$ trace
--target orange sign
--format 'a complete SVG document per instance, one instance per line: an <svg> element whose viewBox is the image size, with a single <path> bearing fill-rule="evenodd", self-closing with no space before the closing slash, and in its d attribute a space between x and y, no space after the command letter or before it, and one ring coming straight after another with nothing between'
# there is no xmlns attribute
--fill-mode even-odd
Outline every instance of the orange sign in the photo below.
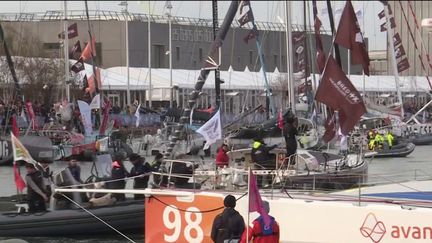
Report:
<svg viewBox="0 0 432 243"><path fill-rule="evenodd" d="M192 199L183 197L159 197L146 199L145 208L145 243L156 242L213 242L210 237L213 221L216 216L221 213L223 209L207 212L206 211L223 207L223 198L218 196L200 195L195 195Z"/></svg>

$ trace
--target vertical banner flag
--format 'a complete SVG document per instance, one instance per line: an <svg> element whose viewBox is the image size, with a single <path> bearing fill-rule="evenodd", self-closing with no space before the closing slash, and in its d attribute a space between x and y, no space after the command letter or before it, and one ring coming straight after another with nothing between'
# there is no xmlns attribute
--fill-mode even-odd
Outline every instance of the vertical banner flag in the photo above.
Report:
<svg viewBox="0 0 432 243"><path fill-rule="evenodd" d="M346 4L342 14L341 18L336 35L334 42L346 48L351 50L351 64L362 64L364 72L369 77L369 67L370 61L364 40L363 35L361 32L353 7L350 1L346 1Z"/></svg>
<svg viewBox="0 0 432 243"><path fill-rule="evenodd" d="M13 133L11 133L11 140L13 151L13 155L14 161L17 161L22 160L28 162L26 163L31 163L35 165L40 164L33 159L29 152L25 147Z"/></svg>
<svg viewBox="0 0 432 243"><path fill-rule="evenodd" d="M250 175L248 188L249 198L249 213L252 212L257 212L260 214L263 219L266 228L270 226L270 218L266 210L264 209L262 199L258 188L256 176L253 174L251 169L249 166L249 177Z"/></svg>
<svg viewBox="0 0 432 243"><path fill-rule="evenodd" d="M19 130L16 119L15 115L13 115L11 116L12 130L13 134L17 137L19 137Z"/></svg>
<svg viewBox="0 0 432 243"><path fill-rule="evenodd" d="M98 94L94 96L91 102L90 107L92 109L100 109L101 105L100 104L100 94Z"/></svg>
<svg viewBox="0 0 432 243"><path fill-rule="evenodd" d="M140 121L140 111L141 105L139 104L135 112L136 122L136 127L139 127Z"/></svg>
<svg viewBox="0 0 432 243"><path fill-rule="evenodd" d="M213 116L213 117L197 130L197 133L200 133L204 138L206 140L206 144L204 146L204 150L208 149L211 144L215 143L218 139L222 139L222 133L220 117L220 108Z"/></svg>
<svg viewBox="0 0 432 243"><path fill-rule="evenodd" d="M67 31L68 33L68 39L71 39L78 36L78 30L77 23L73 23L73 24L69 26ZM65 39L65 35L64 32L62 32L58 34L58 38L61 39Z"/></svg>
<svg viewBox="0 0 432 243"><path fill-rule="evenodd" d="M79 100L77 101L81 115L82 122L84 126L85 130L85 135L91 135L93 130L92 129L91 110L91 109L88 103L87 103L83 101Z"/></svg>
<svg viewBox="0 0 432 243"><path fill-rule="evenodd" d="M109 118L109 112L111 109L111 103L108 98L104 100L103 118L100 128L99 133L100 135L104 135L106 130Z"/></svg>
<svg viewBox="0 0 432 243"><path fill-rule="evenodd" d="M91 41L88 43L82 52L81 57L79 58L81 58L85 61L89 60L92 56L95 57L96 55L96 51L95 38L93 37Z"/></svg>
<svg viewBox="0 0 432 243"><path fill-rule="evenodd" d="M30 120L32 124L32 128L33 130L38 129L38 125L35 118L35 115L34 111L32 107L32 103L28 101L28 102L25 103L26 108L29 115Z"/></svg>
<svg viewBox="0 0 432 243"><path fill-rule="evenodd" d="M16 186L18 190L21 194L26 186L26 185L18 170L18 166L15 160L13 163L14 179Z"/></svg>

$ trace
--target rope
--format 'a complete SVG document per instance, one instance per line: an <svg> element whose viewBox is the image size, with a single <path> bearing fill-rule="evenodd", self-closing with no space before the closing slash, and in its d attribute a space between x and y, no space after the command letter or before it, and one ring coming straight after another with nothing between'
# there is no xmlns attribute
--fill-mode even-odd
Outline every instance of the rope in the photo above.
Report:
<svg viewBox="0 0 432 243"><path fill-rule="evenodd" d="M70 198L63 194L60 194L64 197L81 209L100 221L101 222L113 230L117 233L119 234L130 242L136 243L134 241L124 234L97 216L83 207L79 204Z"/></svg>
<svg viewBox="0 0 432 243"><path fill-rule="evenodd" d="M419 52L421 54L417 56L420 60L422 70L428 82L430 88L432 89L432 85L431 81L428 76L427 71L426 71L422 56L422 53L417 46L415 38L411 28L409 24L409 21L405 13L405 11L402 4L400 0L398 1L401 9L402 14L406 23L407 23L407 27L410 35L412 39L415 50Z"/></svg>
<svg viewBox="0 0 432 243"><path fill-rule="evenodd" d="M224 208L226 206L222 206L217 208L207 210L199 211L185 210L187 209L178 208L174 206L164 202L156 197L151 195L149 199L153 198L164 205L168 207L170 207L178 210L183 212L198 213L208 213L220 210ZM247 192L235 200L237 201L239 200L248 194Z"/></svg>

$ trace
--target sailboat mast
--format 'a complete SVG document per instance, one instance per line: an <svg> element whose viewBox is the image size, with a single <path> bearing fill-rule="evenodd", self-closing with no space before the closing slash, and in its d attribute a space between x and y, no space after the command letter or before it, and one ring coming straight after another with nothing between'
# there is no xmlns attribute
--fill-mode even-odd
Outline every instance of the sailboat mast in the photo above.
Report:
<svg viewBox="0 0 432 243"><path fill-rule="evenodd" d="M172 109L173 105L173 85L172 66L172 8L171 1L166 1L166 5L165 5L168 11L167 13L169 29L169 60L170 78L170 89L169 87L170 93L170 106Z"/></svg>
<svg viewBox="0 0 432 243"><path fill-rule="evenodd" d="M402 95L401 96L400 85L399 74L398 72L394 46L393 37L394 35L393 30L390 25L390 19L388 9L388 5L384 3L384 11L387 22L386 23L387 27L387 31L388 41L391 49L390 52L392 59L392 63L394 74L398 99L401 106L401 117L403 120L404 116L404 113Z"/></svg>
<svg viewBox="0 0 432 243"><path fill-rule="evenodd" d="M333 13L330 0L328 0L326 1L327 5L329 20L331 28L332 36L334 37L336 33L335 26L334 22ZM340 56L339 45L335 43L333 43L334 47L336 60L339 66L342 68L341 58Z"/></svg>
<svg viewBox="0 0 432 243"><path fill-rule="evenodd" d="M219 66L215 71L215 101L216 109L220 109L221 97L221 89L220 84L221 86L220 75L220 71ZM216 40L218 29L219 31L218 18L218 9L217 0L213 0L212 3L213 24L213 30L214 40ZM221 62L220 63L221 56L221 49L220 47L218 48L219 54L219 58L218 62L220 66Z"/></svg>
<svg viewBox="0 0 432 243"><path fill-rule="evenodd" d="M150 14L151 8L151 3L152 2L148 1L149 7L148 5L149 10L148 17L148 68L149 86L149 93L148 91L149 97L149 102L148 104L149 108L152 108L152 85L151 66L151 18Z"/></svg>
<svg viewBox="0 0 432 243"><path fill-rule="evenodd" d="M129 40L128 21L128 15L129 17L128 9L128 5L127 1L124 1L125 10L124 14L125 20L125 31L126 33L125 38L125 42L126 56L125 54L126 59L127 77L127 105L130 106L131 104L130 84L130 80L129 55Z"/></svg>
<svg viewBox="0 0 432 243"><path fill-rule="evenodd" d="M289 93L290 107L293 113L295 113L295 94L294 90L295 84L294 86L293 68L293 64L292 59L293 55L292 48L293 43L292 42L292 34L291 13L291 1L285 1L286 13L286 24L287 52L287 59L286 57L287 62L288 84Z"/></svg>
<svg viewBox="0 0 432 243"><path fill-rule="evenodd" d="M65 68L65 82L66 92L66 96L68 103L70 100L70 93L69 74L69 47L68 28L68 24L67 5L67 1L64 1L64 20L63 29L64 37L63 44L64 48Z"/></svg>

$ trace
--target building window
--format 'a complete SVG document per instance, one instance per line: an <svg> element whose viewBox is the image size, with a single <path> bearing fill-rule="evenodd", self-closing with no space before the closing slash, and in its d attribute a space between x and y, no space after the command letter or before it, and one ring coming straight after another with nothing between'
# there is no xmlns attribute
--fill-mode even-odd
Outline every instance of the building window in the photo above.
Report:
<svg viewBox="0 0 432 243"><path fill-rule="evenodd" d="M60 49L60 43L43 43L43 48L46 50L56 50Z"/></svg>
<svg viewBox="0 0 432 243"><path fill-rule="evenodd" d="M152 52L152 67L159 68L167 68L166 57L165 53L165 49L166 49L164 45L153 45Z"/></svg>
<svg viewBox="0 0 432 243"><path fill-rule="evenodd" d="M249 65L252 65L253 63L253 51L251 50L249 50Z"/></svg>
<svg viewBox="0 0 432 243"><path fill-rule="evenodd" d="M176 59L179 63L180 59L180 47L176 47Z"/></svg>
<svg viewBox="0 0 432 243"><path fill-rule="evenodd" d="M199 48L199 61L202 62L203 60L203 52L202 48Z"/></svg>

